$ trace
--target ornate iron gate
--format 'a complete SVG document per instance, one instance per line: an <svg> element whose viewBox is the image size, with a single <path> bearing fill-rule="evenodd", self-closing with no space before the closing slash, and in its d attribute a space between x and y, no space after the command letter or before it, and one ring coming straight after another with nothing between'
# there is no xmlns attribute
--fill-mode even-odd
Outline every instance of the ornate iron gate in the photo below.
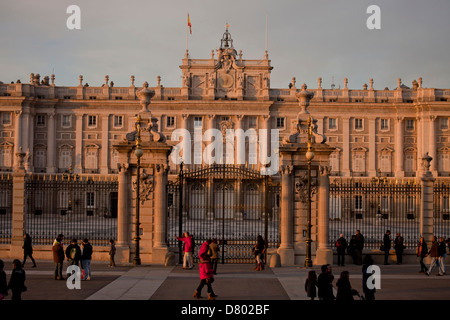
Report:
<svg viewBox="0 0 450 320"><path fill-rule="evenodd" d="M182 251L181 244L174 236L180 236L186 231L193 235L197 248L193 259L197 259L198 249L205 240L217 238L220 248L220 260L224 263L250 263L255 261L251 251L258 235L262 235L269 247L279 247L279 198L280 186L273 183L269 177L261 175L259 171L246 169L236 165L211 165L197 168L193 170L183 170L182 165L177 181L168 182L168 244L173 249L178 248L180 260Z"/></svg>

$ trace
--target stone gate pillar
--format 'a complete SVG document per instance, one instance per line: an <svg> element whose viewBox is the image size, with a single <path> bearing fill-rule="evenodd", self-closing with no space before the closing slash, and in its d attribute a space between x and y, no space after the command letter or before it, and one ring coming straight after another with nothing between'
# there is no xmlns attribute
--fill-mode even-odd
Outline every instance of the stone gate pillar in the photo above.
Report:
<svg viewBox="0 0 450 320"><path fill-rule="evenodd" d="M319 169L318 201L318 217L317 222L318 230L318 234L317 238L318 242L318 248L316 252L316 259L313 264L317 265L332 264L333 260L333 253L329 245L329 216L328 218L329 210L329 195L330 191L329 182L329 178L330 168L327 166L320 166Z"/></svg>
<svg viewBox="0 0 450 320"><path fill-rule="evenodd" d="M129 195L129 186L128 167L128 163L122 163L118 165L119 174L118 179L118 205L117 228L116 257L117 261L124 261L128 262L130 259L129 237L128 222L128 209L129 205L128 201Z"/></svg>
<svg viewBox="0 0 450 320"><path fill-rule="evenodd" d="M12 230L10 252L10 258L23 258L23 249L22 249L24 238L23 239L24 234L25 198L25 184L26 174L24 166L24 162L25 152L24 154L19 147L19 150L16 154L16 165L13 172L12 209Z"/></svg>
<svg viewBox="0 0 450 320"><path fill-rule="evenodd" d="M293 241L293 196L294 192L292 179L293 169L293 165L281 165L280 171L281 173L281 196L280 229L280 235L281 241L278 253L280 256L281 264L284 266L291 266L296 262L294 261L295 257Z"/></svg>
<svg viewBox="0 0 450 320"><path fill-rule="evenodd" d="M430 170L430 164L433 159L426 153L422 159L422 166L423 170L420 178L421 188L421 195L420 218L420 233L424 238L427 243L428 248L432 248L431 247L432 238L434 234L433 225L433 195L434 183L435 179L432 174Z"/></svg>

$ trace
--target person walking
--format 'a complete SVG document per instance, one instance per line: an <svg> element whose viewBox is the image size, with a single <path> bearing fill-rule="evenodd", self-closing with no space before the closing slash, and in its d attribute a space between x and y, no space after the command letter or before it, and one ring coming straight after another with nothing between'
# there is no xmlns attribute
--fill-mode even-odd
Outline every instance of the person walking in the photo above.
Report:
<svg viewBox="0 0 450 320"><path fill-rule="evenodd" d="M336 241L336 246L338 261L338 266L344 266L345 264L345 253L348 246L348 244L346 240L343 235L344 234L340 234L340 238Z"/></svg>
<svg viewBox="0 0 450 320"><path fill-rule="evenodd" d="M211 244L212 240L209 239L203 243L200 249L199 254L199 267L200 283L196 290L194 294L194 298L202 298L201 293L202 290L205 285L207 286L208 300L214 300L218 296L214 292L212 287L212 283L214 282L213 270L211 265L210 256L208 255L209 245Z"/></svg>
<svg viewBox="0 0 450 320"><path fill-rule="evenodd" d="M90 280L91 278L91 263L93 251L92 245L90 244L88 239L84 239L81 246L81 262L84 272L84 278L81 280Z"/></svg>
<svg viewBox="0 0 450 320"><path fill-rule="evenodd" d="M26 276L25 272L22 268L22 264L21 264L20 260L16 259L13 262L13 269L11 275L10 280L8 284L8 289L12 290L12 295L11 300L22 300L21 296L23 292L25 292L27 289L25 285Z"/></svg>
<svg viewBox="0 0 450 320"><path fill-rule="evenodd" d="M214 238L209 246L211 252L211 256L210 257L214 275L217 274L217 268L219 257L219 253L220 249L217 243L217 239Z"/></svg>
<svg viewBox="0 0 450 320"><path fill-rule="evenodd" d="M115 258L116 249L113 238L112 240L111 238L110 243L110 248L109 252L110 260L109 267L115 267L115 263L114 256Z"/></svg>
<svg viewBox="0 0 450 320"><path fill-rule="evenodd" d="M368 273L368 267L374 264L373 258L369 255L366 255L363 261L362 274L363 278L362 279L362 286L364 295L366 300L375 300L375 291L376 293L375 285L373 288L369 288L367 284L368 279L372 276L372 273Z"/></svg>
<svg viewBox="0 0 450 320"><path fill-rule="evenodd" d="M383 243L382 248L384 252L384 265L388 265L389 263L389 252L391 248L391 241L390 234L391 234L390 230L387 230L383 238Z"/></svg>
<svg viewBox="0 0 450 320"><path fill-rule="evenodd" d="M266 248L266 244L262 236L258 235L257 239L257 243L255 245L254 250L254 254L256 258L256 262L257 266L255 269L256 271L260 271L264 270L264 256Z"/></svg>
<svg viewBox="0 0 450 320"><path fill-rule="evenodd" d="M445 241L443 237L440 237L439 240L438 252L439 262L439 273L443 275L445 275L446 274L445 261L447 254L446 249L447 251L447 247Z"/></svg>
<svg viewBox="0 0 450 320"><path fill-rule="evenodd" d="M62 243L62 239L59 237L57 237L54 242L53 247L52 245L53 260L55 264L54 276L54 280L65 280L62 275L62 270L64 259L64 252Z"/></svg>
<svg viewBox="0 0 450 320"><path fill-rule="evenodd" d="M423 237L420 237L417 247L416 251L417 257L421 258L420 259L420 263L421 269L419 272L420 273L425 273L427 270L427 268L423 261L425 257L426 257L428 252L427 245Z"/></svg>
<svg viewBox="0 0 450 320"><path fill-rule="evenodd" d="M342 271L339 278L336 283L337 289L336 300L339 301L349 301L354 300L353 296L358 294L358 292L351 287L351 284L349 278L349 272L347 271Z"/></svg>
<svg viewBox="0 0 450 320"><path fill-rule="evenodd" d="M356 264L358 265L362 265L362 254L364 246L364 241L365 241L364 237L361 233L360 230L356 230Z"/></svg>
<svg viewBox="0 0 450 320"><path fill-rule="evenodd" d="M430 256L432 260L427 272L425 272L425 273L428 277L431 273L435 265L437 264L439 269L439 273L438 276L443 276L439 267L439 244L437 241L437 240L436 236L433 236L432 239L432 245L427 255L429 255Z"/></svg>
<svg viewBox="0 0 450 320"><path fill-rule="evenodd" d="M187 232L185 232L183 237L177 237L175 236L176 239L183 242L184 244L184 250L183 265L183 269L192 269L193 267L193 262L192 255L193 251L192 244L192 236Z"/></svg>
<svg viewBox="0 0 450 320"><path fill-rule="evenodd" d="M397 263L395 264L402 264L402 259L403 251L405 248L404 243L404 239L399 232L398 232L394 241L394 247L396 254L397 259Z"/></svg>
<svg viewBox="0 0 450 320"><path fill-rule="evenodd" d="M3 300L8 294L8 290L7 279L6 274L4 270L4 264L3 260L0 259L0 300Z"/></svg>
<svg viewBox="0 0 450 320"><path fill-rule="evenodd" d="M321 266L321 273L318 277L317 282L318 292L318 296L319 300L334 300L335 298L334 294L333 293L333 288L332 283L334 279L334 277L332 274L332 270L331 265L327 264Z"/></svg>
<svg viewBox="0 0 450 320"><path fill-rule="evenodd" d="M310 300L314 300L317 294L316 295L317 280L317 276L315 271L314 270L310 270L308 273L308 276L305 282L305 291Z"/></svg>
<svg viewBox="0 0 450 320"><path fill-rule="evenodd" d="M35 268L36 266L35 260L34 259L32 255L33 251L32 246L32 240L28 233L27 232L24 236L24 243L22 249L23 247L24 253L24 257L22 265L25 266L25 263L28 256L29 256L33 264L32 268Z"/></svg>

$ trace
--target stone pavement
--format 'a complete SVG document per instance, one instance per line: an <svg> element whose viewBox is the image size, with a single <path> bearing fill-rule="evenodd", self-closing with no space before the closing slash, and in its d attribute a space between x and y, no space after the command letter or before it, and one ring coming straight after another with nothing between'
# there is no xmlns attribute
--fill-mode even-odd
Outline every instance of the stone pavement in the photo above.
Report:
<svg viewBox="0 0 450 320"><path fill-rule="evenodd" d="M25 269L27 278L26 283L28 290L21 296L25 300L158 300L177 300L194 301L193 294L199 283L198 264L191 270L183 270L181 266L167 267L152 265L144 265L137 267L130 265L122 265L115 268L109 268L106 262L92 262L92 279L88 281L82 281L80 290L67 288L66 281L53 280L53 262L41 260L37 262L38 268L31 268L31 263L27 262ZM215 292L219 296L216 300L251 300L256 301L307 300L304 290L304 283L309 269L298 267L267 268L259 272L253 270L253 265L247 264L219 264L213 287ZM443 300L450 299L450 275L438 277L436 268L430 277L418 273L419 265L381 265L381 289L376 292L376 300ZM349 270L352 287L361 293L362 281L361 266L349 265L344 267L333 266L333 273L335 277L334 286L342 270ZM11 260L3 259L5 263L5 270L9 282L11 268ZM316 266L312 269L320 274L320 266ZM207 296L205 286L202 296ZM11 299L9 294L6 300Z"/></svg>

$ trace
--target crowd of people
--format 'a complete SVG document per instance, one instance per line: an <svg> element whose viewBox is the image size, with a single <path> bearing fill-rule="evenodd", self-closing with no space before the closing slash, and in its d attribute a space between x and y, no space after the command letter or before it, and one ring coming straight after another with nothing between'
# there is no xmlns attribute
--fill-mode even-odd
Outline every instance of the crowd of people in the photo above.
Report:
<svg viewBox="0 0 450 320"><path fill-rule="evenodd" d="M416 247L416 256L419 258L420 268L419 272L424 273L429 276L435 266L439 269L438 277L446 274L445 261L447 254L447 246L450 251L450 238L446 240L444 237L439 237L439 242L436 236L432 236L432 245L430 249L428 249L427 244L423 237L420 237ZM348 243L343 234L337 239L335 244L337 253L337 262L338 266L345 266L345 257L348 253L352 258L354 264L358 265L362 264L361 258L364 247L364 237L359 230L356 230L356 234L352 235L351 239ZM386 230L380 245L380 251L384 252L384 265L389 265L389 258L392 247L395 250L396 264L402 264L404 251L406 247L404 243L404 238L398 231L396 234L396 238L392 239L390 230ZM429 267L425 265L424 260L427 256L431 256L431 263Z"/></svg>

